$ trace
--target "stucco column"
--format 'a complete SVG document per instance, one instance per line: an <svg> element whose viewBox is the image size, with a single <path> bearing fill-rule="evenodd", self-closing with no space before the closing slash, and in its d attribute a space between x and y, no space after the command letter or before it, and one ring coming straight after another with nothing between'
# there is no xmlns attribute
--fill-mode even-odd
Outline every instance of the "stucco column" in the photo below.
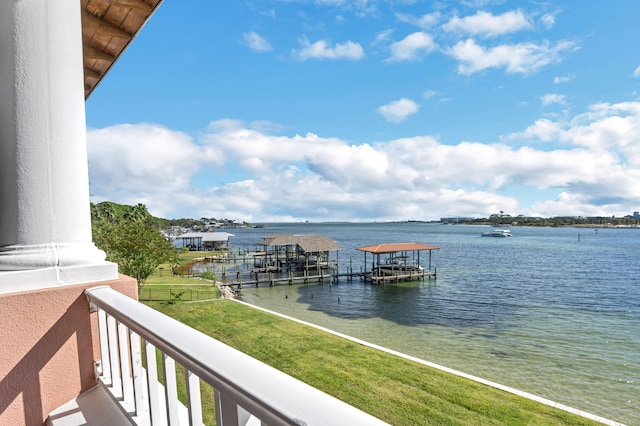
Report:
<svg viewBox="0 0 640 426"><path fill-rule="evenodd" d="M1 0L0 8L0 271L56 269L59 282L69 282L60 276L60 269L101 265L101 271L92 280L117 278L117 266L104 267L105 254L92 243L91 233L82 54L82 35L79 0Z"/></svg>

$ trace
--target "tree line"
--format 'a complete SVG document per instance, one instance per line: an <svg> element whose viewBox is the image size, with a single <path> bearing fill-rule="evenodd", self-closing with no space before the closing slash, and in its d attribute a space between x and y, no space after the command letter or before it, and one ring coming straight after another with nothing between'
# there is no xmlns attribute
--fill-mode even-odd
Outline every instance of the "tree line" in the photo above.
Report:
<svg viewBox="0 0 640 426"><path fill-rule="evenodd" d="M494 214L486 218L465 219L455 222L462 224L478 224L496 226L566 226L589 227L618 226L640 227L640 218L632 216L620 217L610 216L612 217L600 216L591 217L573 216L560 216L544 218L540 217L513 216L506 214Z"/></svg>

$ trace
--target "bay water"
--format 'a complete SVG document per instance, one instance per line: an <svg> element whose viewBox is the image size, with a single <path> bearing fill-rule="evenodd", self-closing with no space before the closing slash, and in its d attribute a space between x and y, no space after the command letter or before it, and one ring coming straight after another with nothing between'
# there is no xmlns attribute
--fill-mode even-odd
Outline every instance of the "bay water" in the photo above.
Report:
<svg viewBox="0 0 640 426"><path fill-rule="evenodd" d="M403 223L315 223L269 224L264 228L233 229L232 248L256 249L261 237L271 234L321 235L335 240L341 248L338 258L340 272L364 268L364 254L355 248L382 243L417 242L441 247L432 254L432 264L437 270L437 279L376 285L355 279L322 284L282 285L254 288L245 285L238 296L241 300L429 361L525 391L623 423L640 425L640 229L511 227L512 238L482 238L481 233L490 227L407 222ZM424 266L428 254L423 251L421 259Z"/></svg>

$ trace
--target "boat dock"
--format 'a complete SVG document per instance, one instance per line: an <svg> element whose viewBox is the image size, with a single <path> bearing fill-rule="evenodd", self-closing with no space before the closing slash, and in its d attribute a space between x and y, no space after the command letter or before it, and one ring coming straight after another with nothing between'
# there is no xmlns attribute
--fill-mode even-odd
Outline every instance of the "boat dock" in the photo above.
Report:
<svg viewBox="0 0 640 426"><path fill-rule="evenodd" d="M374 284L383 284L396 282L422 280L436 278L436 269L429 271L421 271L402 273L399 272L391 275L372 275L371 273L359 272L333 273L325 273L322 271L318 274L296 275L289 273L285 276L277 272L259 272L243 278L243 274L238 272L230 277L225 273L222 278L227 280L224 284L241 290L243 286L255 286L266 285L270 286L281 285L307 284L312 283L327 283L330 285L337 283L341 280L352 281L356 279L363 281L368 281Z"/></svg>
<svg viewBox="0 0 640 426"><path fill-rule="evenodd" d="M364 252L364 264L368 266L367 253L371 254L371 269L368 273L364 274L364 279L375 284L382 283L403 281L429 278L436 278L436 269L432 267L432 250L439 250L439 247L412 242L410 243L397 243L381 244L357 248L358 251ZM426 268L422 266L420 259L420 253L423 251L428 251L428 265Z"/></svg>
<svg viewBox="0 0 640 426"><path fill-rule="evenodd" d="M212 269L230 287L240 289L244 286L309 284L307 283L327 283L331 285L342 280L350 281L359 280L377 284L381 284L421 280L436 278L436 270L432 265L432 250L439 250L439 247L417 243L393 243L362 247L355 249L364 253L364 266L358 271L354 271L351 261L346 271L340 271L337 253L340 249L334 241L324 237L313 235L284 235L266 235L261 243L263 250L234 254L229 252L222 256L205 257L200 261L206 263L223 263L230 266ZM420 253L428 250L428 265L422 266ZM188 268L183 268L180 273L195 274ZM335 251L335 256L330 255Z"/></svg>

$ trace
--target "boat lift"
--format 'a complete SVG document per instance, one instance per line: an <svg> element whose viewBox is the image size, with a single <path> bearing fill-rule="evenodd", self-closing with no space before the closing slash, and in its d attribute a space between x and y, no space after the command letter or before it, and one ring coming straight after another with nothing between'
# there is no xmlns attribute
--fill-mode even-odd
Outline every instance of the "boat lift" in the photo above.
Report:
<svg viewBox="0 0 640 426"><path fill-rule="evenodd" d="M365 279L375 283L391 281L398 281L431 278L436 278L436 269L432 267L432 250L439 250L439 247L435 246L412 242L413 243L395 243L381 244L357 248L357 250L364 252L365 257L364 264L367 265L367 253L372 253L371 268L370 272L364 272ZM428 267L424 268L420 262L420 251L429 251L428 263Z"/></svg>

